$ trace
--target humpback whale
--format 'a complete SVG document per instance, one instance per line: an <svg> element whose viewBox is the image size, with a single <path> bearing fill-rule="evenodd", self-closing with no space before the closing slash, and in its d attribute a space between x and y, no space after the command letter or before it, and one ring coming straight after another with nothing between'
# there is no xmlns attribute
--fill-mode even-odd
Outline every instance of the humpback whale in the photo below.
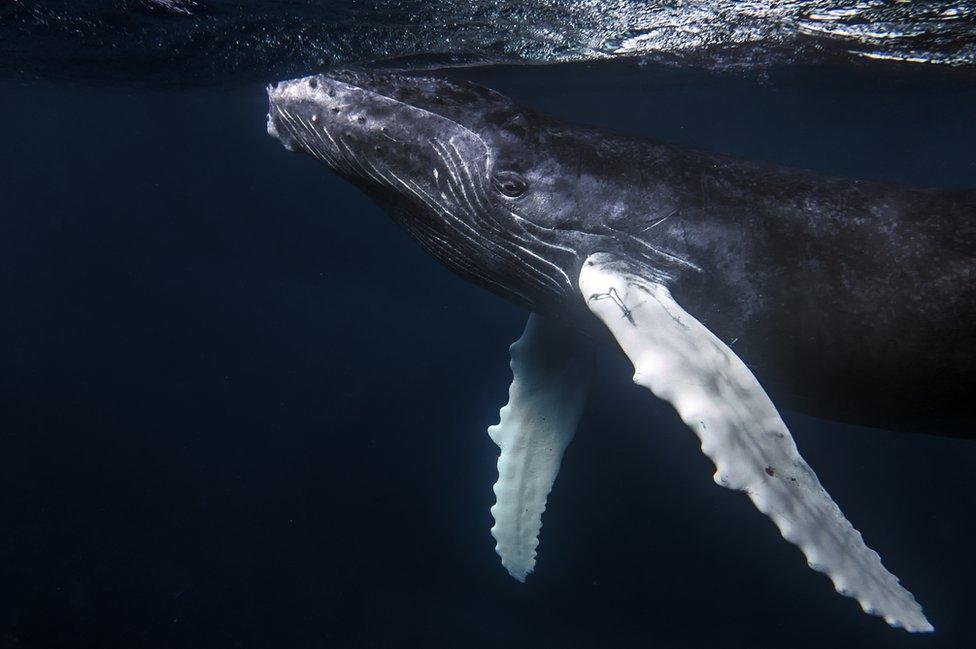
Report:
<svg viewBox="0 0 976 649"><path fill-rule="evenodd" d="M976 377L976 257L976 191L920 189L832 177L729 157L565 122L530 110L497 92L477 85L441 79L346 70L269 85L268 131L289 150L313 156L376 200L421 247L457 274L531 311L524 335L510 348L513 380L499 423L487 431L500 450L492 531L503 567L519 581L533 571L546 501L583 410L595 347L617 346L635 366L634 381L671 404L715 465L714 482L745 494L805 556L810 567L827 575L838 592L856 599L864 611L914 633L934 630L916 600L882 564L806 464L773 401L832 419L903 429L967 434L955 425L971 416L970 389Z"/></svg>

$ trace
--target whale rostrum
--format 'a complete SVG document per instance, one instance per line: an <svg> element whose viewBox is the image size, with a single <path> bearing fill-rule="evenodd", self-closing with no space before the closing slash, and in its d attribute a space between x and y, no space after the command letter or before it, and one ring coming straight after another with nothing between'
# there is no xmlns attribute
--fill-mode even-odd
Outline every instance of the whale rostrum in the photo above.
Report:
<svg viewBox="0 0 976 649"><path fill-rule="evenodd" d="M268 131L289 149L314 157L378 201L409 235L450 270L532 312L525 333L511 348L512 383L507 404L489 434L500 449L492 531L503 566L519 581L533 571L547 499L584 407L594 349L609 345L620 349L635 367L634 381L673 407L715 465L715 482L745 494L805 556L810 567L830 577L835 589L895 626L914 632L933 630L915 599L884 566L835 504L799 451L773 400L827 418L922 432L971 434L957 424L974 414L970 395L976 372L976 261L976 191L918 189L843 179L732 158L564 122L526 109L500 93L475 85L442 79L338 70L269 87Z"/></svg>

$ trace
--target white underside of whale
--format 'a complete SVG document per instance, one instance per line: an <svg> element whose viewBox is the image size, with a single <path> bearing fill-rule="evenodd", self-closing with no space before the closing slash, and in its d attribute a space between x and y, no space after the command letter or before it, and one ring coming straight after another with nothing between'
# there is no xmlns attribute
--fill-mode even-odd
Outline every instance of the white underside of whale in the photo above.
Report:
<svg viewBox="0 0 976 649"><path fill-rule="evenodd" d="M799 453L790 432L757 379L732 350L678 304L665 286L633 274L622 261L601 252L585 260L578 285L588 308L605 324L635 368L634 381L670 404L701 441L701 449L716 464L715 483L747 494L759 510L771 518L785 539L801 548L810 567L829 576L837 592L855 598L865 612L883 617L888 624L914 632L933 631L916 600L882 564L877 553L868 548ZM533 316L523 337L512 348L513 381L509 404L501 411L501 422L489 432L501 449L493 530L502 564L520 581L533 569L543 512L564 451L574 435L588 384L588 349L567 333L547 341L555 326L539 326Z"/></svg>

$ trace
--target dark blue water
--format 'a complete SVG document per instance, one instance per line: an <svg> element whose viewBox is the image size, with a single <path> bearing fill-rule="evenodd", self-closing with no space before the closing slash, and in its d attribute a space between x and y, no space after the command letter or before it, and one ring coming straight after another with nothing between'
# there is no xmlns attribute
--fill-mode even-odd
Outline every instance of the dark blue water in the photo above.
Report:
<svg viewBox="0 0 976 649"><path fill-rule="evenodd" d="M286 154L264 131L265 96L261 84L166 92L5 81L0 86L0 508L0 647L329 647L976 647L972 599L976 445L970 441L870 430L784 413L803 453L849 518L923 605L937 633L918 637L890 628L835 591L746 499L715 486L697 441L668 409L631 383L628 363L607 351L601 357L595 389L546 511L537 572L522 586L500 568L489 532L497 449L485 433L508 396L508 345L521 334L526 313L454 277L413 245L371 202L308 158ZM976 88L952 75L775 68L760 79L625 65L461 71L541 109L575 120L836 174L939 186L976 186Z"/></svg>

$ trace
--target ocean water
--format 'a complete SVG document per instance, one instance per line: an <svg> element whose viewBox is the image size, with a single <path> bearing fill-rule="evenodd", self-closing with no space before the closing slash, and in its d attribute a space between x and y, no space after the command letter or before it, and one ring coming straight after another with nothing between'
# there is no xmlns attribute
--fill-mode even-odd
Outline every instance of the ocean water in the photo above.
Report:
<svg viewBox="0 0 976 649"><path fill-rule="evenodd" d="M0 513L0 647L510 647L976 647L972 594L976 445L972 440L888 432L783 413L803 453L849 518L923 605L937 632L914 637L862 613L854 601L840 596L745 498L714 486L711 465L671 410L631 383L629 364L608 349L601 353L592 395L545 512L537 571L520 585L500 568L490 533L497 450L485 432L506 400L510 377L507 348L521 333L527 313L455 277L421 252L371 201L307 157L289 155L265 131L265 79L161 86L118 79L44 81L16 75L0 80ZM733 72L697 67L605 61L548 66L467 68L443 73L478 81L561 117L723 152L847 176L932 186L976 186L976 85L967 70L873 64L768 65Z"/></svg>

